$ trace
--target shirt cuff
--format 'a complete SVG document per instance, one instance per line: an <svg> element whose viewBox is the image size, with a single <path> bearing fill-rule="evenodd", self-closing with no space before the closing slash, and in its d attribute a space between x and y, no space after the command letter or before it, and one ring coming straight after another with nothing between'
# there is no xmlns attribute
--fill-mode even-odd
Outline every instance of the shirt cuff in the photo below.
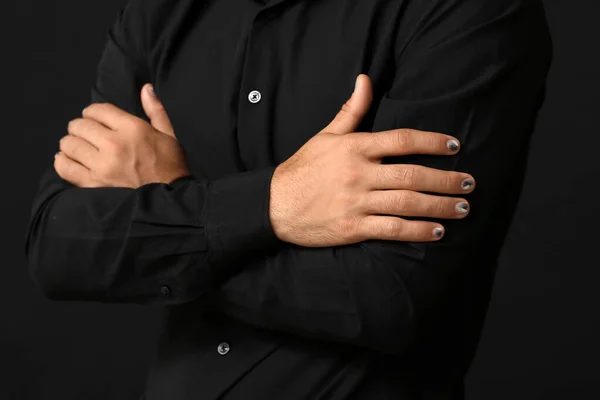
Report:
<svg viewBox="0 0 600 400"><path fill-rule="evenodd" d="M177 186L184 185L186 181L187 182L193 180L195 180L195 177L191 174L174 179L169 185L175 187L179 187Z"/></svg>
<svg viewBox="0 0 600 400"><path fill-rule="evenodd" d="M210 260L212 265L222 265L222 263L231 263L235 264L248 256L262 254L284 243L275 234L270 221L269 214L270 188L271 181L276 165L229 175L211 182L208 193L205 228L210 251ZM224 273L219 267L215 274L220 275Z"/></svg>

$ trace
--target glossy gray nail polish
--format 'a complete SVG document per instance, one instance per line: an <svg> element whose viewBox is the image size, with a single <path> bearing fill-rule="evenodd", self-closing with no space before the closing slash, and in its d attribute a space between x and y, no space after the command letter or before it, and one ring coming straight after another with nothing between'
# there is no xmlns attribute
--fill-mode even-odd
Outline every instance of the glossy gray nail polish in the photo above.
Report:
<svg viewBox="0 0 600 400"><path fill-rule="evenodd" d="M466 213L468 210L468 204L464 202L459 202L461 203L457 203L455 208L457 213Z"/></svg>
<svg viewBox="0 0 600 400"><path fill-rule="evenodd" d="M461 184L461 188L464 190L468 190L469 189L473 186L474 182L472 179L468 178L464 180L463 180Z"/></svg>
<svg viewBox="0 0 600 400"><path fill-rule="evenodd" d="M457 141L452 139L447 141L447 148L453 151L455 151L458 149L459 145Z"/></svg>
<svg viewBox="0 0 600 400"><path fill-rule="evenodd" d="M443 233L443 229L442 229L438 227L437 227L433 229L433 232L434 236L439 237L441 237Z"/></svg>

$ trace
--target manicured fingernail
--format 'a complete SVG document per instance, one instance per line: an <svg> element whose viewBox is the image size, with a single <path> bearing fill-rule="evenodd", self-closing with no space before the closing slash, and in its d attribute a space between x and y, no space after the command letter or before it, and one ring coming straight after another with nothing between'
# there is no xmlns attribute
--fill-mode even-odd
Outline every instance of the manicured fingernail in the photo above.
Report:
<svg viewBox="0 0 600 400"><path fill-rule="evenodd" d="M459 145L457 141L453 139L451 139L447 141L447 148L453 151L456 151L459 147Z"/></svg>
<svg viewBox="0 0 600 400"><path fill-rule="evenodd" d="M82 114L86 111L87 107L86 107L82 110Z"/></svg>
<svg viewBox="0 0 600 400"><path fill-rule="evenodd" d="M434 236L439 237L441 237L443 234L443 229L439 227L437 227L433 229L433 232Z"/></svg>
<svg viewBox="0 0 600 400"><path fill-rule="evenodd" d="M149 93L154 96L156 96L153 85L149 85L148 88Z"/></svg>
<svg viewBox="0 0 600 400"><path fill-rule="evenodd" d="M457 203L455 208L457 213L466 213L468 210L468 204L464 202L459 202L461 203Z"/></svg>
<svg viewBox="0 0 600 400"><path fill-rule="evenodd" d="M472 179L468 178L464 180L463 180L461 184L461 188L464 190L468 190L469 189L473 186L474 182Z"/></svg>

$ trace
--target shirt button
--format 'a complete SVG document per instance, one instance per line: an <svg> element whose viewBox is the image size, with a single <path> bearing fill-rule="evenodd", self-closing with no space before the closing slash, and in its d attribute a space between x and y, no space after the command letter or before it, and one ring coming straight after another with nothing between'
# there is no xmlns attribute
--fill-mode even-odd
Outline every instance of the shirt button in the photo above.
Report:
<svg viewBox="0 0 600 400"><path fill-rule="evenodd" d="M261 99L261 94L259 91L255 90L251 91L248 97L249 101L252 103L258 103Z"/></svg>
<svg viewBox="0 0 600 400"><path fill-rule="evenodd" d="M218 345L217 350L220 355L224 355L228 353L230 349L229 343L223 342Z"/></svg>
<svg viewBox="0 0 600 400"><path fill-rule="evenodd" d="M162 286L160 290L163 297L170 297L171 292L168 286Z"/></svg>

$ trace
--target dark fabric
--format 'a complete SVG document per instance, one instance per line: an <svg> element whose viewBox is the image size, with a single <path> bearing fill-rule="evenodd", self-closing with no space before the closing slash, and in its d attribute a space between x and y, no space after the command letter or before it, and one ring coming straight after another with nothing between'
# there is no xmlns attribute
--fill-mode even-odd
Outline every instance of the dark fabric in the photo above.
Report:
<svg viewBox="0 0 600 400"><path fill-rule="evenodd" d="M50 165L41 178L32 209L25 250L31 276L49 299L162 304L166 309L164 328L146 386L146 400L221 399L463 399L463 379L476 347L491 290L498 254L514 213L525 169L529 141L541 103L552 52L542 5L538 0L270 0L267 6L260 1L129 0L109 30L91 93L91 102L110 102L146 120L140 101L140 86L150 81L165 106L193 173L170 184L150 184L137 188L79 188L61 179ZM283 242L273 232L268 215L270 179L275 168L330 122L351 94L358 73L368 74L373 82L374 103L357 131L374 132L406 127L452 134L461 140L462 150L455 156L410 155L384 158L382 163L409 163L473 174L478 188L468 196L472 209L467 219L439 220L447 230L442 241L422 243L370 240L346 246L307 248ZM259 103L248 100L253 89L262 93Z"/></svg>

